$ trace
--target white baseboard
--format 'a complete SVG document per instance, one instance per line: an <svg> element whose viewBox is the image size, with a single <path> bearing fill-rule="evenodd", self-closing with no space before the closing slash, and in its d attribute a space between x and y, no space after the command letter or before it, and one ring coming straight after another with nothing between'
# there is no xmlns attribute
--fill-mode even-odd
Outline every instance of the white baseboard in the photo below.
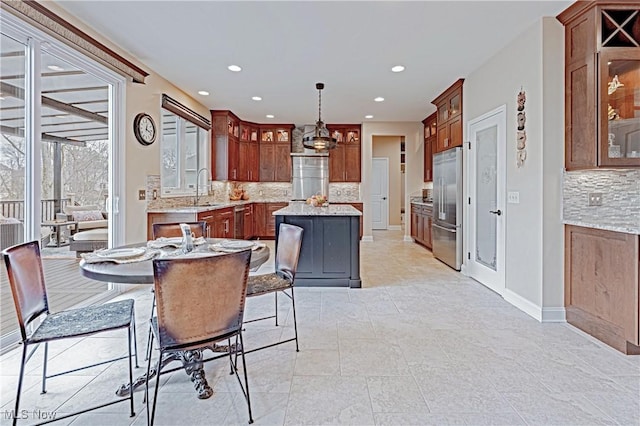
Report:
<svg viewBox="0 0 640 426"><path fill-rule="evenodd" d="M564 307L552 307L548 308L542 308L542 322L559 322L563 323L566 322L566 312Z"/></svg>
<svg viewBox="0 0 640 426"><path fill-rule="evenodd" d="M541 322L542 320L542 309L536 305L532 302L516 293L506 288L503 293L503 298L514 306L521 310L535 319Z"/></svg>
<svg viewBox="0 0 640 426"><path fill-rule="evenodd" d="M540 322L547 323L562 323L566 322L566 313L564 307L551 307L543 308L526 299L518 294L508 289L505 289L503 295L503 299Z"/></svg>
<svg viewBox="0 0 640 426"><path fill-rule="evenodd" d="M363 236L361 240L363 242L373 242L374 240L373 241L373 236Z"/></svg>
<svg viewBox="0 0 640 426"><path fill-rule="evenodd" d="M404 242L412 242L412 243L416 241L410 236L409 235L405 235L403 239Z"/></svg>
<svg viewBox="0 0 640 426"><path fill-rule="evenodd" d="M389 225L388 228L388 230L398 231L402 230L401 225Z"/></svg>

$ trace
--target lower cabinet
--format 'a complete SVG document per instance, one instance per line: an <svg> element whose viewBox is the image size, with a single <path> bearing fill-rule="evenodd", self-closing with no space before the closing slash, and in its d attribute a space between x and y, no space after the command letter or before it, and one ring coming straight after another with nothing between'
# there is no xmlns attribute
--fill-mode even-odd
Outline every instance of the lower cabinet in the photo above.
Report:
<svg viewBox="0 0 640 426"><path fill-rule="evenodd" d="M272 213L287 206L289 202L267 202L265 203L254 203L254 223L255 227L254 232L254 236L261 238L271 239L275 239L276 232L275 231L275 218Z"/></svg>
<svg viewBox="0 0 640 426"><path fill-rule="evenodd" d="M335 202L337 203L332 203L330 204L341 205L350 205L357 209L358 211L363 212L363 203L359 202ZM359 222L360 224L359 234L359 238L362 239L363 233L363 220L364 216L360 216Z"/></svg>
<svg viewBox="0 0 640 426"><path fill-rule="evenodd" d="M214 219L214 230L213 235L209 235L214 238L234 238L234 234L235 230L234 225L234 207L220 209L213 211Z"/></svg>
<svg viewBox="0 0 640 426"><path fill-rule="evenodd" d="M411 204L411 235L417 243L421 244L430 249L432 249L432 220L433 212L432 207L424 205Z"/></svg>
<svg viewBox="0 0 640 426"><path fill-rule="evenodd" d="M243 233L244 239L248 239L254 237L254 206L253 204L249 204L244 207L244 212L243 227L244 225Z"/></svg>
<svg viewBox="0 0 640 426"><path fill-rule="evenodd" d="M638 235L569 225L565 225L565 306L567 322L599 339L605 343L626 354L640 354L640 305L639 294L640 282L639 273L640 263Z"/></svg>

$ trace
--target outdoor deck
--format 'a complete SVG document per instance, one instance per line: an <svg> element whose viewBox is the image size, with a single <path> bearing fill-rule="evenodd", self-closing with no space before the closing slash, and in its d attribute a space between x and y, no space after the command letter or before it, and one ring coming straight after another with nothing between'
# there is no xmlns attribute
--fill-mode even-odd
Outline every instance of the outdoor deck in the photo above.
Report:
<svg viewBox="0 0 640 426"><path fill-rule="evenodd" d="M88 298L99 294L107 289L107 283L95 281L81 276L78 264L79 259L71 258L52 258L43 260L43 267L51 312L54 312L69 308ZM18 328L17 320L12 296L7 277L6 269L3 264L0 268L0 333L5 334Z"/></svg>

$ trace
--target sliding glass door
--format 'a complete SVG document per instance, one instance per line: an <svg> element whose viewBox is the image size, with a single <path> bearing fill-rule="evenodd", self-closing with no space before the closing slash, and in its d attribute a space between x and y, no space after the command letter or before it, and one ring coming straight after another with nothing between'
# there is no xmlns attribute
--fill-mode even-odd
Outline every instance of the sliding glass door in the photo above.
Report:
<svg viewBox="0 0 640 426"><path fill-rule="evenodd" d="M123 111L124 80L84 56L13 17L2 14L0 31L0 186L0 249L32 239L40 241L51 308L55 311L104 299L112 286L86 279L80 275L78 265L80 249L89 245L93 247L121 243L123 221L117 207L121 178L117 172L122 140L114 135L122 135L122 118L113 111ZM3 348L11 341L17 325L5 270L2 266L1 277L0 335Z"/></svg>

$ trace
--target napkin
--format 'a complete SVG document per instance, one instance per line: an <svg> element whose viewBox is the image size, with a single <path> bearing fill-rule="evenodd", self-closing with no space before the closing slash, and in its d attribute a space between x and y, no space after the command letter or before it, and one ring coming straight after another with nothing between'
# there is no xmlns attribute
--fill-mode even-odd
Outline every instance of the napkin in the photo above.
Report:
<svg viewBox="0 0 640 426"><path fill-rule="evenodd" d="M223 243L209 244L209 249L213 251L228 253L233 253L245 250L247 248L239 248L225 247ZM263 243L254 243L250 250L254 251L267 246Z"/></svg>
<svg viewBox="0 0 640 426"><path fill-rule="evenodd" d="M165 237L161 237L155 240L151 240L147 242L147 247L150 248L161 249L167 247L176 248L180 248L182 245L182 237L173 237L169 238ZM206 239L203 237L198 237L193 239L194 246L200 245L206 243Z"/></svg>
<svg viewBox="0 0 640 426"><path fill-rule="evenodd" d="M141 262L153 259L161 253L158 251L154 251L148 250L139 256L128 258L111 258L104 256L99 255L94 252L90 253L84 253L80 255L84 260L85 263L95 263L110 262L112 263L123 264Z"/></svg>

